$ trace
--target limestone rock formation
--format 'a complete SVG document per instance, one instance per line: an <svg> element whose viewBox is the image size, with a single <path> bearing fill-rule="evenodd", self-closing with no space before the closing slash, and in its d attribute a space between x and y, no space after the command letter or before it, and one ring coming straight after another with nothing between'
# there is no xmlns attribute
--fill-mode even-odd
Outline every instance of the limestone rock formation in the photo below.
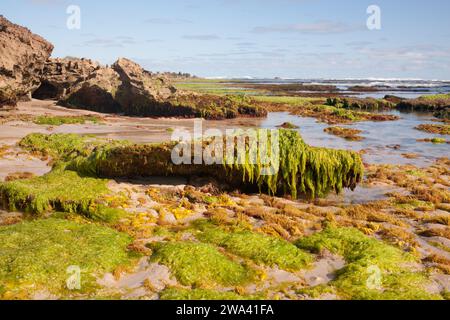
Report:
<svg viewBox="0 0 450 320"><path fill-rule="evenodd" d="M55 59L48 62L42 80L42 86L35 94L35 98L50 98L59 99L65 106L111 113L122 113L130 115L160 115L153 108L162 108L162 115L168 113L166 101L176 94L177 90L163 77L150 73L137 64L127 59L121 58L110 67L106 67L85 59Z"/></svg>
<svg viewBox="0 0 450 320"><path fill-rule="evenodd" d="M41 37L34 34L28 29L12 23L4 17L0 15L0 107L4 105L14 105L20 99L28 98L40 85L40 77L44 68L44 64L50 56L53 50L53 45Z"/></svg>
<svg viewBox="0 0 450 320"><path fill-rule="evenodd" d="M67 93L60 101L60 103L68 107L77 108L106 113L126 113L116 99L116 94L119 88L122 84L118 75L113 69L109 68L101 67L89 75L84 81L80 81L68 88Z"/></svg>
<svg viewBox="0 0 450 320"><path fill-rule="evenodd" d="M49 59L45 64L41 81L41 86L34 92L33 97L39 99L62 99L73 88L79 83L87 80L93 73L101 68L100 64L89 59L80 58L56 58L54 59Z"/></svg>
<svg viewBox="0 0 450 320"><path fill-rule="evenodd" d="M118 74L122 83L117 92L116 99L123 107L126 110L130 113L134 112L141 113L140 109L147 108L166 101L175 94L177 90L165 79L158 76L154 76L150 73L134 62L124 58L121 58L113 64L112 67Z"/></svg>

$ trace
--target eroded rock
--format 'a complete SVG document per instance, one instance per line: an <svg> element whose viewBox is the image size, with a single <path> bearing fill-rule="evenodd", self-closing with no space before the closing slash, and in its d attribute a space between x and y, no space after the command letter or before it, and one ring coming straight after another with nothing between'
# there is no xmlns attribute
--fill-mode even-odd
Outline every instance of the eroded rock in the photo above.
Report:
<svg viewBox="0 0 450 320"><path fill-rule="evenodd" d="M40 86L40 75L42 74L45 62L50 56L53 50L53 45L40 36L34 34L28 29L12 23L4 17L0 15L0 107L5 106L13 106L21 99L26 99Z"/></svg>

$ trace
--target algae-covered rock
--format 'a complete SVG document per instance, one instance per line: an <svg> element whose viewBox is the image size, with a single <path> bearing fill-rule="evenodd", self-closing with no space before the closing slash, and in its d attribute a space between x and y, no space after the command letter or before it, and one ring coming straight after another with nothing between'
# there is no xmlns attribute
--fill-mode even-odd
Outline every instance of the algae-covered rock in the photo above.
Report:
<svg viewBox="0 0 450 320"><path fill-rule="evenodd" d="M339 192L346 188L354 189L362 179L363 173L363 165L360 155L355 152L311 147L305 144L298 132L290 130L279 130L279 157L274 161L278 164L272 168L276 169L270 175L262 172L267 169L267 163L263 163L260 158L250 161L251 154L249 150L253 148L247 141L245 162L240 163L236 154L236 159L228 159L224 156L222 160L218 163L210 165L204 161L200 164L194 164L193 152L190 161L180 164L175 164L172 159L173 151L177 144L171 143L152 145L128 145L111 148L98 148L87 158L78 158L71 163L70 167L75 170L83 171L110 178L127 177L172 176L207 176L212 177L230 187L246 190L259 191L272 194L290 195L296 199L300 194L310 197L321 197L331 192ZM203 142L202 148L208 147L208 142ZM222 152L226 155L227 149ZM195 142L190 147L194 148Z"/></svg>
<svg viewBox="0 0 450 320"><path fill-rule="evenodd" d="M440 94L436 95L422 96L421 97L414 99L405 100L401 102L396 107L401 110L412 111L421 111L434 112L436 117L444 119L449 119L450 109L450 94Z"/></svg>
<svg viewBox="0 0 450 320"><path fill-rule="evenodd" d="M321 197L331 192L340 192L345 188L354 189L362 179L364 170L362 160L358 152L310 147L302 139L297 131L281 129L268 132L274 135L278 134L278 157L272 156L277 154L272 149L269 164L259 157L250 161L256 145L250 145L250 140L243 140L245 152L240 154L234 148L234 158L227 155L228 151L225 143L218 147L224 148L222 156L211 164L204 159L196 165L193 149L200 147L202 151L212 146L211 141L196 142L185 144L170 143L133 145L127 142L108 142L84 138L74 135L57 134L53 135L33 134L24 138L19 145L29 150L50 155L64 163L65 168L76 171L80 174L109 178L124 178L162 176L180 176L185 177L200 176L213 177L225 187L239 189L245 191L258 191L271 194L289 195L296 199L299 195L310 197ZM180 164L174 162L172 157L180 152L193 152ZM259 135L268 134L267 130L258 130ZM186 146L186 150L179 150L180 146Z"/></svg>
<svg viewBox="0 0 450 320"><path fill-rule="evenodd" d="M382 99L366 98L328 98L327 101L327 105L345 109L356 109L368 111L387 110L393 109L395 106L395 104L387 100Z"/></svg>

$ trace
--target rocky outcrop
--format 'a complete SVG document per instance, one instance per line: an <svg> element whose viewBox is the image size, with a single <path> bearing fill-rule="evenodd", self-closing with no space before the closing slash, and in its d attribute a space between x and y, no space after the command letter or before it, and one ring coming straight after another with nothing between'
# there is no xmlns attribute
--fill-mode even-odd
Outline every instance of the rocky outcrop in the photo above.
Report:
<svg viewBox="0 0 450 320"><path fill-rule="evenodd" d="M71 89L75 87L78 84L87 80L93 73L101 68L100 64L89 59L80 58L56 58L54 59L50 59L46 62L43 70L43 74L41 78L41 86L34 92L33 97L37 99L60 99L65 97Z"/></svg>
<svg viewBox="0 0 450 320"><path fill-rule="evenodd" d="M121 58L112 65L112 69L116 71L119 75L123 85L130 91L147 97L153 100L167 100L177 92L176 88L163 76L155 75L145 70L138 64L130 60L123 58Z"/></svg>
<svg viewBox="0 0 450 320"><path fill-rule="evenodd" d="M14 105L19 100L29 97L40 85L40 78L46 61L50 56L53 49L53 45L41 37L32 33L28 29L12 23L2 16L0 16L0 107L6 105Z"/></svg>
<svg viewBox="0 0 450 320"><path fill-rule="evenodd" d="M418 111L433 112L436 117L443 119L450 119L450 94L439 94L441 95L427 96L422 96L418 98L414 99L410 99L402 101L397 105L397 109L407 111Z"/></svg>
<svg viewBox="0 0 450 320"><path fill-rule="evenodd" d="M123 108L116 99L116 94L119 88L122 84L116 72L110 68L101 68L96 70L83 81L77 82L74 86L67 89L67 93L60 101L62 105L73 108L77 108L106 113L125 113Z"/></svg>
<svg viewBox="0 0 450 320"><path fill-rule="evenodd" d="M170 114L167 102L177 91L165 78L151 73L145 70L137 64L127 59L121 58L110 67L102 66L90 60L66 58L67 59L53 59L47 63L42 81L42 86L35 94L35 98L51 98L60 100L65 106L109 113L121 113L129 115L149 115ZM161 112L157 110L162 108Z"/></svg>
<svg viewBox="0 0 450 320"><path fill-rule="evenodd" d="M84 59L53 59L47 63L42 81L42 86L35 93L35 98L52 98L60 100L61 104L69 107L109 113L119 113L131 116L178 117L202 117L210 119L217 119L234 118L238 116L263 116L267 113L263 109L252 106L249 99L194 94L177 90L165 76L149 72L133 61L121 57L110 67L105 67Z"/></svg>

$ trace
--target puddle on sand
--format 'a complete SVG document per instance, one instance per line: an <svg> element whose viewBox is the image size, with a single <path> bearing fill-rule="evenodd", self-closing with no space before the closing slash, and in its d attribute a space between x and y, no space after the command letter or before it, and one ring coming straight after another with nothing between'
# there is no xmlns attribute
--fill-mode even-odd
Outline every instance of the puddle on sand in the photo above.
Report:
<svg viewBox="0 0 450 320"><path fill-rule="evenodd" d="M6 177L10 174L17 173L25 173L23 172L31 173L37 176L41 176L47 173L51 170L46 161L43 161L38 158L29 155L21 152L18 148L11 148L11 153L4 156L0 159L0 182L4 181Z"/></svg>
<svg viewBox="0 0 450 320"><path fill-rule="evenodd" d="M352 205L368 203L367 202L384 200L389 198L386 194L394 192L400 192L404 190L396 187L388 186L372 186L368 187L362 185L357 187L354 191L347 189L343 190L341 194L337 195L333 194L328 195L326 199L329 203Z"/></svg>
<svg viewBox="0 0 450 320"><path fill-rule="evenodd" d="M147 257L141 259L136 269L133 273L123 275L118 279L115 278L113 274L109 273L102 278L97 280L97 283L107 289L124 294L126 299L138 298L149 294L147 289L158 292L163 290L167 286L177 286L177 281L172 278L170 271L167 267L156 263L149 263Z"/></svg>
<svg viewBox="0 0 450 320"><path fill-rule="evenodd" d="M345 266L345 260L341 257L333 254L329 252L325 251L318 258L311 269L304 271L303 276L308 286L315 286L325 284L335 279L335 272L341 269Z"/></svg>

